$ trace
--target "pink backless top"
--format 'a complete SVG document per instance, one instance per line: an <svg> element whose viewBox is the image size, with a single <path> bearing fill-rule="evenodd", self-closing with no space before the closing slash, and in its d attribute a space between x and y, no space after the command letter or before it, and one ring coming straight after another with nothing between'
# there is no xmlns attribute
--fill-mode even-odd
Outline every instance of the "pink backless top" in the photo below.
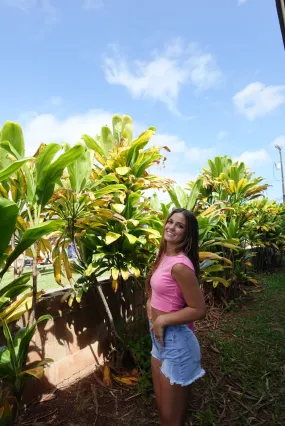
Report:
<svg viewBox="0 0 285 426"><path fill-rule="evenodd" d="M183 254L178 254L177 256L171 256L163 255L157 268L153 274L150 282L152 290L151 302L151 306L156 309L165 312L175 312L185 308L186 303L181 290L176 280L172 276L172 269L175 264L183 264L193 271L195 272L194 266L189 258ZM194 322L192 322L187 326L194 331Z"/></svg>

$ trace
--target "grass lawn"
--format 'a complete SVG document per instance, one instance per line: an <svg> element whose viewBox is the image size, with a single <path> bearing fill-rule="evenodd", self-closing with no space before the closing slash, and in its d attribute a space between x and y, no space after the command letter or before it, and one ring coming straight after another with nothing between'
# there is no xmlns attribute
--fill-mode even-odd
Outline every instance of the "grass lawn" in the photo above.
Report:
<svg viewBox="0 0 285 426"><path fill-rule="evenodd" d="M39 266L38 286L38 290L43 290L47 291L62 288L57 283L54 278L53 269L52 265L45 265L43 266ZM13 272L12 267L4 276L1 282L0 288L13 280ZM32 272L31 267L24 267L24 273ZM63 285L70 285L67 279L63 277L62 280ZM73 274L73 278L76 280L80 276L77 274ZM101 278L108 278L108 273L105 273Z"/></svg>
<svg viewBox="0 0 285 426"><path fill-rule="evenodd" d="M199 426L213 425L217 426L224 425L263 425L267 426L280 425L285 425L285 274L276 274L262 279L263 282L261 292L255 294L254 300L241 307L236 306L232 312L227 313L220 323L217 329L205 336L206 343L205 368L209 371L199 389L204 393L202 405L204 406L196 416Z"/></svg>

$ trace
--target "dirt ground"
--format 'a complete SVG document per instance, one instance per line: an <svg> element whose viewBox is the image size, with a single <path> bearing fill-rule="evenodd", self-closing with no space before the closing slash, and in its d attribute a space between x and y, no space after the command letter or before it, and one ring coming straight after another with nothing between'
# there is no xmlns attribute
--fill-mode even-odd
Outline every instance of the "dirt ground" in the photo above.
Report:
<svg viewBox="0 0 285 426"><path fill-rule="evenodd" d="M213 306L208 310L207 318L199 323L196 332L201 348L203 363L207 375L193 385L188 415L188 426L269 426L285 424L284 406L285 402L285 341L280 334L285 320L284 311L285 275L274 275L262 289L255 290L243 300L236 303L227 313ZM51 426L101 426L160 425L154 395L150 392L146 395L141 394L137 386L126 385L113 381L111 386L105 386L99 373L93 374L70 387L52 392L43 396L40 402L35 402L22 410L20 425Z"/></svg>
<svg viewBox="0 0 285 426"><path fill-rule="evenodd" d="M142 394L137 387L121 384L113 380L112 384L109 388L102 383L102 373L94 373L73 385L64 389L55 390L43 396L40 401L35 401L23 409L19 425L51 426L102 426L159 425L159 418L153 393ZM217 325L220 314L220 310L211 309L211 316L200 324L196 334L200 342L204 361L203 365L206 369L209 361L213 362L213 355L218 355L211 351L208 355L209 343L207 339L210 323L213 330ZM193 401L189 409L189 425L192 425L191 419L198 408L201 392L201 386L198 382L193 385Z"/></svg>

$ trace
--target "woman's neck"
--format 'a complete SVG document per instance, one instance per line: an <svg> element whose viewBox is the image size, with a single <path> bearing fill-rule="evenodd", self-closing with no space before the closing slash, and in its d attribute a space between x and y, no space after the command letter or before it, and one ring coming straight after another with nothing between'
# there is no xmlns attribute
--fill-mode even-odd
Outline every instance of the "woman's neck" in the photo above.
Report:
<svg viewBox="0 0 285 426"><path fill-rule="evenodd" d="M174 256L178 254L179 254L179 250L177 250L177 246L174 246L168 243L166 247L165 255L166 254L168 256Z"/></svg>

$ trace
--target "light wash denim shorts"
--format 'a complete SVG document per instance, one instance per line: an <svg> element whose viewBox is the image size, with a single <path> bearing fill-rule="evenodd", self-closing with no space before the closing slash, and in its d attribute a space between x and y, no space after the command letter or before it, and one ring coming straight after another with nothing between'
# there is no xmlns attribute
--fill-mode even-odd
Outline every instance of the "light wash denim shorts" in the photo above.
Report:
<svg viewBox="0 0 285 426"><path fill-rule="evenodd" d="M150 331L152 342L152 347L151 356L162 362L161 369L162 374L169 379L171 385L176 384L183 386L189 385L198 379L204 376L205 372L201 367L201 357L199 344L194 332L185 325L178 325L174 326L167 326L164 330L164 348L154 335L153 331ZM152 325L150 321L150 326Z"/></svg>

